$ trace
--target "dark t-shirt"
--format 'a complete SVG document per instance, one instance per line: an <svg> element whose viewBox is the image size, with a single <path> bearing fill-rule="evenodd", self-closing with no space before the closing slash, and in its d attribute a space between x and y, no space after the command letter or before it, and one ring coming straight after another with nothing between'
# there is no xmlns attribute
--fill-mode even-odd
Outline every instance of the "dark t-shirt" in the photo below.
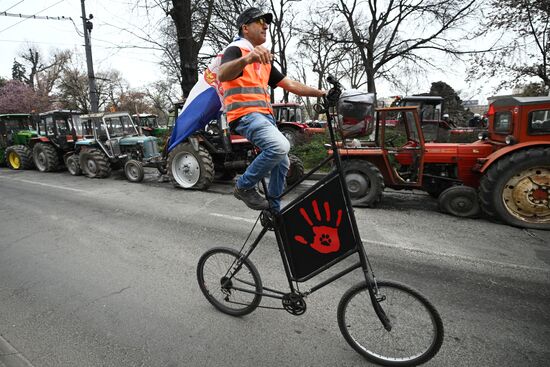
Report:
<svg viewBox="0 0 550 367"><path fill-rule="evenodd" d="M236 46L231 46L225 50L224 54L222 58L221 64L223 64L236 59L242 57L242 52L240 48ZM278 69L272 66L271 71L269 77L268 85L273 88L276 88L278 83L285 77ZM244 74L241 72L238 77L242 76Z"/></svg>

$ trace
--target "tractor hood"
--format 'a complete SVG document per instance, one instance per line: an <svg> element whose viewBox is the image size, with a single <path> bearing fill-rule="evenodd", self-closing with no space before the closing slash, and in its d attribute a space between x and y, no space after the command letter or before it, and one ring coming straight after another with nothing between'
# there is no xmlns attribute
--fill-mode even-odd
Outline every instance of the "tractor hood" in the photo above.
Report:
<svg viewBox="0 0 550 367"><path fill-rule="evenodd" d="M474 162L479 158L485 157L492 153L493 148L490 144L486 144L480 141L472 143L425 143L425 163L455 163L459 160L466 160Z"/></svg>
<svg viewBox="0 0 550 367"><path fill-rule="evenodd" d="M119 140L119 144L122 146L127 145L129 146L139 144L143 144L150 141L157 141L157 138L150 136L146 136L140 135L142 136L134 136L124 137Z"/></svg>

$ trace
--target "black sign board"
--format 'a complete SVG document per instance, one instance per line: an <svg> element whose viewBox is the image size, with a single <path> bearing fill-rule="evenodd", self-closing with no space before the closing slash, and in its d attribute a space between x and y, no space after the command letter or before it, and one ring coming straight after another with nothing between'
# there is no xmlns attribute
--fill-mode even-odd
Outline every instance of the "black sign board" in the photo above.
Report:
<svg viewBox="0 0 550 367"><path fill-rule="evenodd" d="M334 175L327 182L314 186L298 200L285 207L282 212L282 226L281 235L293 280L298 281L304 281L327 269L356 251L357 247L357 242L353 233L351 222L345 203L343 188L338 175Z"/></svg>

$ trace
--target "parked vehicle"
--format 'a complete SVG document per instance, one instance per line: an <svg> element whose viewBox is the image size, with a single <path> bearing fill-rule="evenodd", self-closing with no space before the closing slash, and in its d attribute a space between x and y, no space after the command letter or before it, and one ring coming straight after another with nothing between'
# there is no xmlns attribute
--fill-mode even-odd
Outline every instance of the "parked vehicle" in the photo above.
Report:
<svg viewBox="0 0 550 367"><path fill-rule="evenodd" d="M32 150L33 161L37 169L42 172L49 172L58 170L65 162L66 157L72 155L75 149L75 144L78 138L75 127L78 122L80 112L69 110L54 110L38 114L37 136L29 140L29 146Z"/></svg>
<svg viewBox="0 0 550 367"><path fill-rule="evenodd" d="M169 130L168 126L163 126L158 123L157 115L153 114L147 114L144 113L140 114L133 114L132 118L136 125L140 127L144 135L149 136L154 136L158 138L162 138L165 137Z"/></svg>
<svg viewBox="0 0 550 367"><path fill-rule="evenodd" d="M287 138L291 145L291 147L297 144L304 142L311 131L308 125L305 123L303 110L303 106L297 103L276 103L272 104L275 120L277 121L277 125L282 134Z"/></svg>
<svg viewBox="0 0 550 367"><path fill-rule="evenodd" d="M232 180L238 173L242 173L255 157L257 150L247 139L230 131L222 115L220 119L211 121L204 130L199 130L167 153L167 169L169 178L175 187L190 189L206 190L211 184L215 178L219 180ZM300 158L290 154L290 167L286 178L289 184L296 182L303 176L304 168Z"/></svg>
<svg viewBox="0 0 550 367"><path fill-rule="evenodd" d="M423 190L437 198L442 211L461 217L474 217L480 214L480 209L488 215L511 225L528 228L550 229L550 97L510 97L496 100L489 108L489 130L480 134L480 140L472 143L441 143L425 141L416 107L398 107L378 109L375 125L369 139L358 139L351 136L343 147L341 153L346 172L346 178L354 206L373 206L380 201L384 188ZM399 123L393 126L386 122L395 120Z"/></svg>
<svg viewBox="0 0 550 367"><path fill-rule="evenodd" d="M15 170L30 169L34 167L32 156L32 152L28 144L32 137L36 136L35 126L32 114L0 114L0 165L6 165L10 168Z"/></svg>
<svg viewBox="0 0 550 367"><path fill-rule="evenodd" d="M479 132L484 129L461 127L455 125L443 118L445 110L444 98L440 96L396 96L392 106L415 106L418 108L420 121L425 140L427 142L472 142L476 140ZM388 121L390 124L396 122Z"/></svg>
<svg viewBox="0 0 550 367"><path fill-rule="evenodd" d="M158 148L157 140L155 137L140 135L128 112L116 112L114 113L97 113L80 116L81 121L80 134L88 137L76 142L74 153L67 157L67 165L70 173L74 175L84 174L91 178L101 178L108 177L113 169L124 168L125 177L131 182L141 182L144 177L144 167L155 167L161 172L165 172L164 162Z"/></svg>

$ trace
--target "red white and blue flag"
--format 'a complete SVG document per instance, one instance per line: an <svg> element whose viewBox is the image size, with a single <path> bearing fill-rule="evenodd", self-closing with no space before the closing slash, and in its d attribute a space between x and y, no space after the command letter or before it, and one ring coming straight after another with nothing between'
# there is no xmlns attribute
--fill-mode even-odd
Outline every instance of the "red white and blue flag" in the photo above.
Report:
<svg viewBox="0 0 550 367"><path fill-rule="evenodd" d="M223 89L221 83L217 78L217 74L222 61L223 52L221 52L213 60L199 79L190 92L182 109L176 121L169 143L168 151L170 151L196 131L205 127L208 122L218 118L224 110L223 99ZM253 46L248 40L239 38L226 47L235 46L246 49L252 50Z"/></svg>

